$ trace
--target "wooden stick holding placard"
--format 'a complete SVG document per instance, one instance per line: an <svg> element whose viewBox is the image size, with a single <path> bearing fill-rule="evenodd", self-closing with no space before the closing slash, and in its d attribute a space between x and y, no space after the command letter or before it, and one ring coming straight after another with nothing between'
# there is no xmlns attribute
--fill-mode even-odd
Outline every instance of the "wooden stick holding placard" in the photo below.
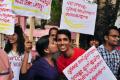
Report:
<svg viewBox="0 0 120 80"><path fill-rule="evenodd" d="M1 34L1 48L4 49L5 45L5 40L4 39L5 35L3 34Z"/></svg>
<svg viewBox="0 0 120 80"><path fill-rule="evenodd" d="M30 25L29 38L32 42L33 40L33 31L35 28L35 17L30 17Z"/></svg>
<svg viewBox="0 0 120 80"><path fill-rule="evenodd" d="M0 33L0 47L2 50L5 46L4 37L6 36L4 34Z"/></svg>
<svg viewBox="0 0 120 80"><path fill-rule="evenodd" d="M2 34L0 32L0 49L2 46Z"/></svg>
<svg viewBox="0 0 120 80"><path fill-rule="evenodd" d="M80 44L79 41L80 37L80 33L76 33L76 44L78 48Z"/></svg>

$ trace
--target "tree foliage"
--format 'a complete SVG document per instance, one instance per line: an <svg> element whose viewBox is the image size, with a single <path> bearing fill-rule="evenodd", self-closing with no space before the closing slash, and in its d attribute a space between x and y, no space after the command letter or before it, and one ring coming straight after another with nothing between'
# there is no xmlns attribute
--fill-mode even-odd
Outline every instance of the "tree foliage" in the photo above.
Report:
<svg viewBox="0 0 120 80"><path fill-rule="evenodd" d="M54 25L58 25L58 27L60 23L61 11L61 6L59 1L57 0L52 0L51 11L51 18L48 23L49 24Z"/></svg>

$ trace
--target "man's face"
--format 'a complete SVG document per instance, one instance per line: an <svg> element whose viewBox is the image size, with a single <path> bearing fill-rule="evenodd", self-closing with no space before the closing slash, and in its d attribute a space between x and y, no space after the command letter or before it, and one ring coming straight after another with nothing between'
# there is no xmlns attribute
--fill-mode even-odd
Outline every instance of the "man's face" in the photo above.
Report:
<svg viewBox="0 0 120 80"><path fill-rule="evenodd" d="M55 37L56 39L57 30L51 30L50 34L50 38L54 39Z"/></svg>
<svg viewBox="0 0 120 80"><path fill-rule="evenodd" d="M71 42L73 48L74 48L78 47L76 43L76 39L72 39Z"/></svg>
<svg viewBox="0 0 120 80"><path fill-rule="evenodd" d="M58 34L57 36L57 40L58 48L59 48L61 52L67 52L69 49L71 45L69 38L64 34Z"/></svg>
<svg viewBox="0 0 120 80"><path fill-rule="evenodd" d="M107 41L105 42L112 46L114 46L118 45L119 37L119 32L116 30L112 29L111 31L110 29L110 32L108 36L107 35L105 40Z"/></svg>

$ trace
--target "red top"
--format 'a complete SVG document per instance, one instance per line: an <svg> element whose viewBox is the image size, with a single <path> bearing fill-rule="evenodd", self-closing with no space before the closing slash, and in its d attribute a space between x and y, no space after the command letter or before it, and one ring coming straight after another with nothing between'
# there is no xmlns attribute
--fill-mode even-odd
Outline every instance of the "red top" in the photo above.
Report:
<svg viewBox="0 0 120 80"><path fill-rule="evenodd" d="M85 52L85 50L80 48L75 48L73 49L74 51L73 55L69 58L65 58L63 54L62 54L58 57L57 62L57 64L58 70L61 74L63 70L69 65L73 62L80 56Z"/></svg>

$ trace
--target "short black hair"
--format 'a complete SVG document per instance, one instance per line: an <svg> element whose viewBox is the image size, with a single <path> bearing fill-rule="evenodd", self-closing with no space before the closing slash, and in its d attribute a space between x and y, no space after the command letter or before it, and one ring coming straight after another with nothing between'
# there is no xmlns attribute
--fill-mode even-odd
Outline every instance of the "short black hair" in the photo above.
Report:
<svg viewBox="0 0 120 80"><path fill-rule="evenodd" d="M57 35L61 34L62 34L66 35L69 39L71 42L71 32L69 30L65 29L62 29L58 30L58 31ZM57 36L57 37L58 37L59 36Z"/></svg>
<svg viewBox="0 0 120 80"><path fill-rule="evenodd" d="M49 42L49 35L44 35L46 36L42 36L36 43L36 50L42 58L43 57L46 55L46 54L44 50L44 49L48 48Z"/></svg>
<svg viewBox="0 0 120 80"><path fill-rule="evenodd" d="M99 41L99 40L98 36L94 35L96 36L90 35L88 38L88 40L89 42L93 40L95 40Z"/></svg>
<svg viewBox="0 0 120 80"><path fill-rule="evenodd" d="M119 32L118 28L115 26L110 26L106 28L104 32L103 36L107 36L111 33L109 32L114 29L115 30Z"/></svg>

